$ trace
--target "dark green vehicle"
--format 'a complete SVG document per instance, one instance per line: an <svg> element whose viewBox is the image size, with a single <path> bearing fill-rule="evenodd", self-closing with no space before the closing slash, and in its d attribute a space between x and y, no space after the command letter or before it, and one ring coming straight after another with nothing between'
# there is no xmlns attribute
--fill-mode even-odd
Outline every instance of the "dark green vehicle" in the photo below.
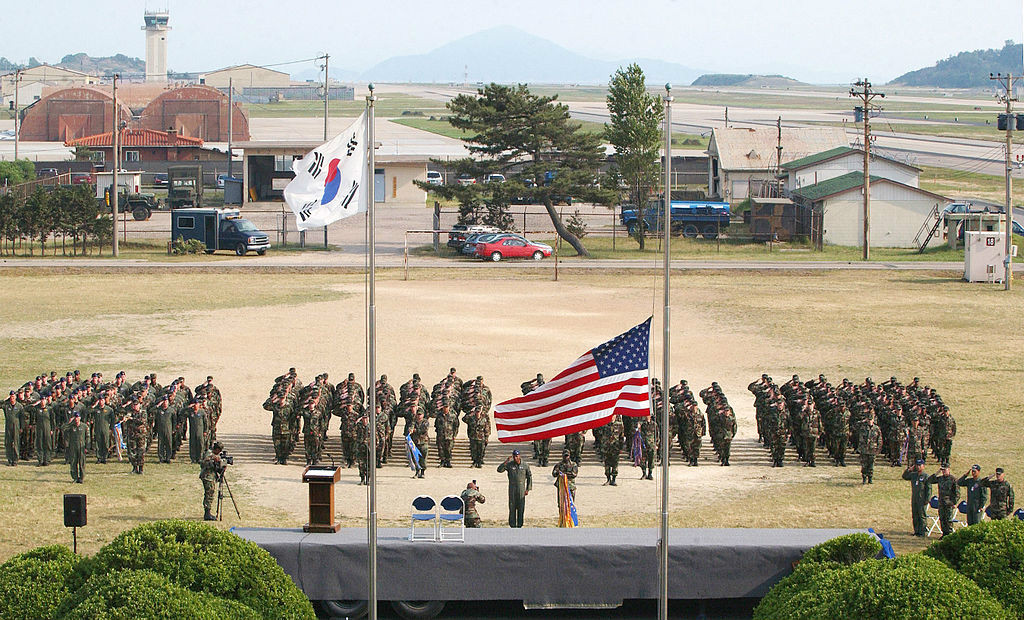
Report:
<svg viewBox="0 0 1024 620"><path fill-rule="evenodd" d="M203 173L202 166L197 164L169 166L167 174L167 203L170 210L186 207L201 207L203 191Z"/></svg>

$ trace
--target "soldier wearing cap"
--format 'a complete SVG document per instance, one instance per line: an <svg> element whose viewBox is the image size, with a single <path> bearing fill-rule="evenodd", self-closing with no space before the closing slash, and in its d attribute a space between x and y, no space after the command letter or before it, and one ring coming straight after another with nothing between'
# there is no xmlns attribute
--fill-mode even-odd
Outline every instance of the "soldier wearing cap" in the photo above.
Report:
<svg viewBox="0 0 1024 620"><path fill-rule="evenodd" d="M956 478L951 475L948 462L942 462L939 472L928 477L928 483L937 485L939 507L938 509L941 529L943 537L952 531L952 523L953 515L959 500L959 489Z"/></svg>
<svg viewBox="0 0 1024 620"><path fill-rule="evenodd" d="M967 508L966 517L968 525L974 525L980 522L982 518L984 510L988 501L988 489L982 485L980 475L981 468L980 465L974 464L970 471L959 478L958 486L967 487Z"/></svg>
<svg viewBox="0 0 1024 620"><path fill-rule="evenodd" d="M211 512L216 492L217 477L221 474L223 467L220 456L224 446L218 441L213 443L210 449L204 452L201 462L201 470L199 476L202 482L204 491L203 508L204 506L204 520L212 521L217 519Z"/></svg>
<svg viewBox="0 0 1024 620"><path fill-rule="evenodd" d="M525 499L532 487L532 475L528 464L522 461L519 450L513 450L512 455L497 467L497 472L506 473L508 480L509 514L508 524L510 528L522 528L525 509Z"/></svg>
<svg viewBox="0 0 1024 620"><path fill-rule="evenodd" d="M925 511L931 497L931 484L929 476L924 473L925 460L920 458L916 460L914 469L909 468L902 473L902 478L911 482L912 490L912 517L915 536L923 537L927 535L927 530L925 522Z"/></svg>
<svg viewBox="0 0 1024 620"><path fill-rule="evenodd" d="M93 423L94 438L96 449L97 462L101 464L106 463L110 450L110 438L113 422L113 410L107 404L106 392L104 391L99 393L93 406L91 412Z"/></svg>
<svg viewBox="0 0 1024 620"><path fill-rule="evenodd" d="M1014 508L1014 494L1012 486L1006 481L1003 468L1000 467L995 469L995 478L990 476L982 479L981 484L990 490L990 502L986 512L992 520L1000 520L1005 518L1013 512Z"/></svg>
<svg viewBox="0 0 1024 620"><path fill-rule="evenodd" d="M480 492L475 480L467 484L467 488L462 492L460 496L464 504L464 520L466 528L480 528L481 520L476 508L477 503L485 503L486 499Z"/></svg>
<svg viewBox="0 0 1024 620"><path fill-rule="evenodd" d="M198 464L202 462L202 459L207 447L207 416L201 405L199 398L195 398L189 404L186 411L188 429L189 447L189 454L191 463Z"/></svg>
<svg viewBox="0 0 1024 620"><path fill-rule="evenodd" d="M173 411L170 407L170 395L164 395L150 408L149 413L153 420L153 432L157 440L157 455L159 463L170 463L172 456Z"/></svg>
<svg viewBox="0 0 1024 620"><path fill-rule="evenodd" d="M552 471L552 476L556 479L554 484L557 488L559 477L564 474L567 479L567 487L573 498L575 498L576 488L575 480L578 475L579 468L577 463L571 457L570 449L563 449L562 456L562 460L556 463Z"/></svg>
<svg viewBox="0 0 1024 620"><path fill-rule="evenodd" d="M17 391L11 390L7 399L0 403L0 410L4 412L5 424L5 455L9 466L16 466L20 456L20 444L19 446L22 405L17 400Z"/></svg>
<svg viewBox="0 0 1024 620"><path fill-rule="evenodd" d="M85 455L85 449L88 432L87 426L82 423L79 412L75 411L70 421L64 425L62 430L66 443L66 452L72 480L77 483L82 483L84 479Z"/></svg>

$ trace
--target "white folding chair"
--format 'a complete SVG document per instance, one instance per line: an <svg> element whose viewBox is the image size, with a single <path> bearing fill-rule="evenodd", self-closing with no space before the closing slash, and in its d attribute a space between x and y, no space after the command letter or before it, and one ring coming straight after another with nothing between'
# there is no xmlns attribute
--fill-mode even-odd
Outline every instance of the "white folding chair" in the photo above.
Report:
<svg viewBox="0 0 1024 620"><path fill-rule="evenodd" d="M465 522L464 521L464 501L458 496L450 495L443 498L440 503L439 522L439 540L464 541Z"/></svg>
<svg viewBox="0 0 1024 620"><path fill-rule="evenodd" d="M937 496L933 496L929 502L925 513L930 523L927 535L930 537L935 531L939 531L941 534L941 526L938 513L939 501ZM928 511L929 508L935 512Z"/></svg>
<svg viewBox="0 0 1024 620"><path fill-rule="evenodd" d="M438 530L438 514L436 501L430 496L422 495L417 497L412 501L411 521L409 541L436 541ZM429 524L429 529L425 526Z"/></svg>

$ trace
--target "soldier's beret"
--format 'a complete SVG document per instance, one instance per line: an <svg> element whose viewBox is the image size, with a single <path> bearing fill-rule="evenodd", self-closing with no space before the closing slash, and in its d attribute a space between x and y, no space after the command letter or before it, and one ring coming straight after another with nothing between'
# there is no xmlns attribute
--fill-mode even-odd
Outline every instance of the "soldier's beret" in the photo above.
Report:
<svg viewBox="0 0 1024 620"><path fill-rule="evenodd" d="M917 459L915 463L917 465L923 465L925 464L925 460L923 459Z"/></svg>
<svg viewBox="0 0 1024 620"><path fill-rule="evenodd" d="M998 474L1002 474L1004 473L1004 469L1001 467L999 467L995 469L995 473Z"/></svg>

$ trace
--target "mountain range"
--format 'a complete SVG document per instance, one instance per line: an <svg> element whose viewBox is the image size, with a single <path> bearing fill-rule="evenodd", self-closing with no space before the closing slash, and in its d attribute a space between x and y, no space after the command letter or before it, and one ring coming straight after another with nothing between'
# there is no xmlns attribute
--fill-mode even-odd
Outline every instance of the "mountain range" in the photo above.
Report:
<svg viewBox="0 0 1024 620"><path fill-rule="evenodd" d="M906 73L894 79L891 83L901 85L946 88L988 88L992 86L989 77L989 73L1013 73L1020 76L1022 69L1022 54L1024 46L1007 40L1002 49L994 49L966 51L937 62L934 66L920 69Z"/></svg>
<svg viewBox="0 0 1024 620"><path fill-rule="evenodd" d="M485 30L443 45L427 53L389 58L360 73L359 79L386 82L428 82L443 83L458 82L503 82L606 84L614 71L635 61L644 69L648 82L654 84L665 82L688 84L703 72L680 64L653 59L627 58L617 61L603 61L586 57L553 42L512 27L503 26Z"/></svg>

